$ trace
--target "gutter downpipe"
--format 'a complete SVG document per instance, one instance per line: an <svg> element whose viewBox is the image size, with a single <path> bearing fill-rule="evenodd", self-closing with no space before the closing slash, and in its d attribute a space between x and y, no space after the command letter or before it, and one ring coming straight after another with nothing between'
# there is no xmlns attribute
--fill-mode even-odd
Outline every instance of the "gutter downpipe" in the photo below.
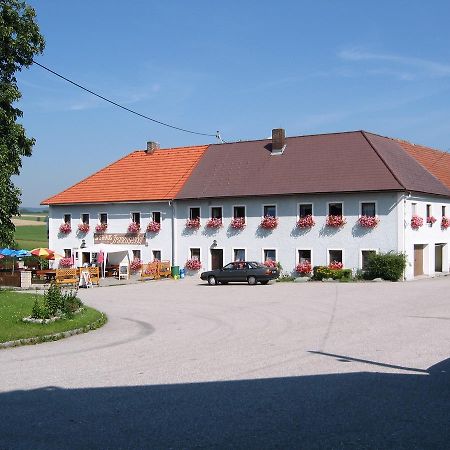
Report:
<svg viewBox="0 0 450 450"><path fill-rule="evenodd" d="M172 266L176 265L176 249L177 245L176 234L176 205L174 200L173 199L169 201L169 205L171 206L172 212L171 222L172 228Z"/></svg>

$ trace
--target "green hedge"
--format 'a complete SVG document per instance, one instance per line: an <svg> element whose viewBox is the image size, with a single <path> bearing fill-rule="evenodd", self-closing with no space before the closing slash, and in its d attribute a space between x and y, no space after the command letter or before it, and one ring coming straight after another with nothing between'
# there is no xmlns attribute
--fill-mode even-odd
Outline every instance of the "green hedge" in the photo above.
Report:
<svg viewBox="0 0 450 450"><path fill-rule="evenodd" d="M321 281L322 279L331 278L335 280L350 280L352 277L352 273L351 269L332 269L327 266L315 266L313 269L313 279L316 280Z"/></svg>
<svg viewBox="0 0 450 450"><path fill-rule="evenodd" d="M373 254L369 255L367 266L364 273L364 277L367 279L381 278L385 280L393 281L397 281L401 278L406 267L406 254L390 251L392 252L385 253Z"/></svg>

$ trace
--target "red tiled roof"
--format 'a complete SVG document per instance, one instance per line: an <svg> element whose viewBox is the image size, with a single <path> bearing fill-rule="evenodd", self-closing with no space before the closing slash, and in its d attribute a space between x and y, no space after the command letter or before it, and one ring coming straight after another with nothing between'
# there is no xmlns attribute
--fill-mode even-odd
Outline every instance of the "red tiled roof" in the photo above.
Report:
<svg viewBox="0 0 450 450"><path fill-rule="evenodd" d="M401 140L397 140L398 144L410 155L413 157L424 167L450 189L450 153L415 144Z"/></svg>
<svg viewBox="0 0 450 450"><path fill-rule="evenodd" d="M84 203L93 203L160 200L169 200L174 198L200 160L207 146L194 146L155 150L153 154L148 154L144 151L136 151L115 162L65 190L45 200L40 204L47 205Z"/></svg>

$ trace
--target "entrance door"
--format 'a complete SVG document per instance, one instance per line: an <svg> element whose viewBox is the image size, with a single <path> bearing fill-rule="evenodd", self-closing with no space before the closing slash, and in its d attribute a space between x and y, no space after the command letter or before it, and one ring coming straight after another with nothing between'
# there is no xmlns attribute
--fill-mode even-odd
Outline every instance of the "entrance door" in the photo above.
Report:
<svg viewBox="0 0 450 450"><path fill-rule="evenodd" d="M414 245L414 277L418 276L423 275L423 249L424 251L423 245Z"/></svg>
<svg viewBox="0 0 450 450"><path fill-rule="evenodd" d="M223 267L223 250L221 249L211 249L211 266L212 270L214 270L219 269Z"/></svg>
<svg viewBox="0 0 450 450"><path fill-rule="evenodd" d="M85 263L90 264L90 252L82 252L82 265L87 264Z"/></svg>
<svg viewBox="0 0 450 450"><path fill-rule="evenodd" d="M443 251L443 244L436 244L435 247L435 272L442 272Z"/></svg>

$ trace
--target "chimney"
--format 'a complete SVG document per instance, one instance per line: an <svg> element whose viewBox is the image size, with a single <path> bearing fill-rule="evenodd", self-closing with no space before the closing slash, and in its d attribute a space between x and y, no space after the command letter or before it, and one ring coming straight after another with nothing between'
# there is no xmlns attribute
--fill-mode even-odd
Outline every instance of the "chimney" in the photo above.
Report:
<svg viewBox="0 0 450 450"><path fill-rule="evenodd" d="M160 147L159 143L152 141L148 141L147 144L146 153L149 154L153 154L156 149L157 151Z"/></svg>
<svg viewBox="0 0 450 450"><path fill-rule="evenodd" d="M272 132L272 149L271 154L274 155L281 155L286 147L285 129L281 128L277 128L279 129L273 129Z"/></svg>

